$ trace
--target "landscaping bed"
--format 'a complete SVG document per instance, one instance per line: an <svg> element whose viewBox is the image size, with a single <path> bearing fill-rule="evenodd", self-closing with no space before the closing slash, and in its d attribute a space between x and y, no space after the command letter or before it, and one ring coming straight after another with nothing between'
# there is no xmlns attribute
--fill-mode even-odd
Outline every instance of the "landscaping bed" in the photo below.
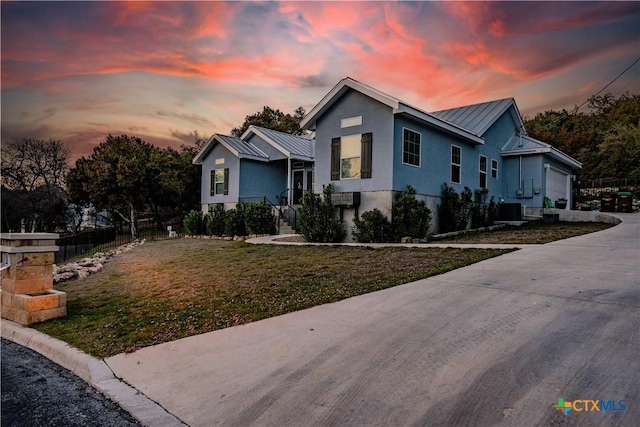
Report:
<svg viewBox="0 0 640 427"><path fill-rule="evenodd" d="M507 225L501 228L487 231L465 233L455 236L437 240L437 243L502 244L542 244L577 236L599 231L612 227L615 224L610 224L591 222L561 222L553 224L546 224L541 221L531 221L519 226Z"/></svg>

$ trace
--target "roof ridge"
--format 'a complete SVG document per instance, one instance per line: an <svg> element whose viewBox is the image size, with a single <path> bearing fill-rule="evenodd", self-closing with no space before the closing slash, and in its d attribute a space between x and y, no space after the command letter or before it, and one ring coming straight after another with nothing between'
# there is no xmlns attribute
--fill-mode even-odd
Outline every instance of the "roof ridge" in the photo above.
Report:
<svg viewBox="0 0 640 427"><path fill-rule="evenodd" d="M455 107L438 110L437 110L430 112L432 114L447 111L465 108L477 106L481 105L494 103L498 103L509 100L514 101L515 104L515 99L512 97L507 97L505 98L498 99L487 101L481 102Z"/></svg>

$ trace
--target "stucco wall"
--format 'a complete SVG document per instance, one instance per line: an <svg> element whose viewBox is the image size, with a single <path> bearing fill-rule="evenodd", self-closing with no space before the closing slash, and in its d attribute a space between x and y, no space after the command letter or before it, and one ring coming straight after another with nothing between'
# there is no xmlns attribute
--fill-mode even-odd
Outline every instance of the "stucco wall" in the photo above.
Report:
<svg viewBox="0 0 640 427"><path fill-rule="evenodd" d="M239 194L239 159L220 144L216 145L203 160L202 167L201 192L201 204L206 205L213 203L222 203L237 202ZM229 167L229 178L228 195L222 195L210 196L211 171L217 169L223 169ZM224 159L224 164L215 164L216 159Z"/></svg>
<svg viewBox="0 0 640 427"><path fill-rule="evenodd" d="M240 163L240 176L239 199L248 198L259 198L266 197L273 203L277 202L276 196L281 192L287 188L287 160L282 160L274 162L263 162L244 159Z"/></svg>
<svg viewBox="0 0 640 427"><path fill-rule="evenodd" d="M324 185L333 182L338 192L392 190L392 175L391 160L393 156L393 143L392 139L393 119L391 108L368 97L358 92L351 90L344 95L317 121L316 138L315 175L314 192L321 193ZM332 138L368 132L372 132L372 177L368 179L344 179L331 181L330 171L331 165L331 142ZM341 128L341 119L348 118L362 115L362 125Z"/></svg>

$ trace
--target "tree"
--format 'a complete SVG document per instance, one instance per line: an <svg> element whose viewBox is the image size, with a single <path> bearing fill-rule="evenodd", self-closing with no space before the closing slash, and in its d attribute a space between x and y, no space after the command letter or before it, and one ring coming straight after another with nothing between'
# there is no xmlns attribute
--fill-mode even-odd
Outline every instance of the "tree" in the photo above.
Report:
<svg viewBox="0 0 640 427"><path fill-rule="evenodd" d="M80 158L69 172L67 180L70 198L73 203L86 206L91 204L98 210L107 210L129 225L133 236L137 235L137 224L138 212L145 210L152 211L159 226L165 217L175 218L181 217L192 209L200 209L200 167L191 163L196 147L181 146L180 151L171 148L161 149L145 142L139 138L125 135L115 136L109 135L103 143L96 147L90 156Z"/></svg>
<svg viewBox="0 0 640 427"><path fill-rule="evenodd" d="M130 137L126 135L116 136L109 135L99 146L95 147L91 156L79 159L68 175L70 196L74 203L90 203L99 209L107 208L116 213L129 224L132 236L137 236L137 212L147 204L160 185L157 158L159 156L157 148L136 137ZM128 210L127 217L120 211L124 208Z"/></svg>
<svg viewBox="0 0 640 427"><path fill-rule="evenodd" d="M268 106L264 106L262 111L252 115L245 117L245 122L239 127L234 128L231 132L232 136L239 137L248 129L250 125L254 125L295 135L300 135L304 133L300 128L300 122L306 113L303 107L299 107L295 110L293 115L284 113L277 109L275 110Z"/></svg>
<svg viewBox="0 0 640 427"><path fill-rule="evenodd" d="M617 98L610 94L590 97L588 101L588 112L547 111L536 115L533 119L525 118L525 126L530 136L549 143L583 163L583 168L578 174L582 180L613 177L622 178L631 178L637 175L637 170L631 160L635 158L634 137L640 124L640 95L626 93Z"/></svg>
<svg viewBox="0 0 640 427"><path fill-rule="evenodd" d="M27 229L38 231L53 231L58 226L63 226L65 222L66 202L65 181L70 153L69 148L60 141L51 139L47 141L29 138L11 140L2 147L1 165L2 173L1 180L3 193L3 229L19 229L21 220ZM13 216L13 223L9 222Z"/></svg>

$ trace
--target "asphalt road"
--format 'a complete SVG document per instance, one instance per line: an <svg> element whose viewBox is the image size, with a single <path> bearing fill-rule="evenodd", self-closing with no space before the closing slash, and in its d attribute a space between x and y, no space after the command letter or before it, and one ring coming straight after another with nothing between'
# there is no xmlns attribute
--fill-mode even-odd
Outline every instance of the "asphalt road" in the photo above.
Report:
<svg viewBox="0 0 640 427"><path fill-rule="evenodd" d="M1 409L0 418L2 426L29 427L93 426L116 427L139 426L138 422L122 409L68 370L64 369L37 353L12 342L2 339L1 357Z"/></svg>

